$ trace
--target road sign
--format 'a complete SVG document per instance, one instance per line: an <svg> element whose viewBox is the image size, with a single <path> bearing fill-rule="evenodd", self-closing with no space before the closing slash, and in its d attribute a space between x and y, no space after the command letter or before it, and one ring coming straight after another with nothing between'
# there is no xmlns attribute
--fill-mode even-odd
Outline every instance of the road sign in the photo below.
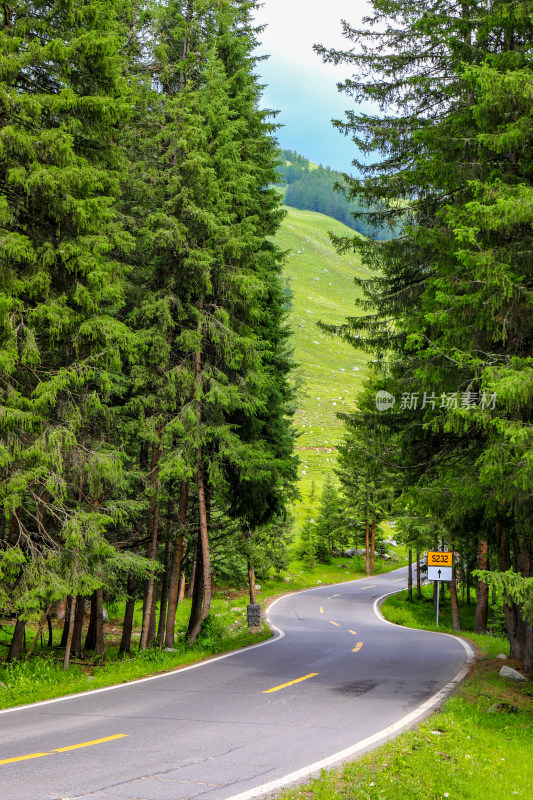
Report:
<svg viewBox="0 0 533 800"><path fill-rule="evenodd" d="M453 563L453 552L441 552L432 551L428 552L427 561L428 568L431 567L445 566L446 567L452 567Z"/></svg>
<svg viewBox="0 0 533 800"><path fill-rule="evenodd" d="M428 566L427 577L429 581L440 581L451 582L453 578L452 577L452 567L442 566Z"/></svg>

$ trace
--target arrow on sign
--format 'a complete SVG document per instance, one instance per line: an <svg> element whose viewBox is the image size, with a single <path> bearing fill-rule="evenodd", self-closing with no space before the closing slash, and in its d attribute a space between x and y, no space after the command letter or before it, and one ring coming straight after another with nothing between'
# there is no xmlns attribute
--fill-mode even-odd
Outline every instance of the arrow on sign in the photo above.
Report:
<svg viewBox="0 0 533 800"><path fill-rule="evenodd" d="M441 577L441 569L439 569L438 571L439 581Z"/></svg>

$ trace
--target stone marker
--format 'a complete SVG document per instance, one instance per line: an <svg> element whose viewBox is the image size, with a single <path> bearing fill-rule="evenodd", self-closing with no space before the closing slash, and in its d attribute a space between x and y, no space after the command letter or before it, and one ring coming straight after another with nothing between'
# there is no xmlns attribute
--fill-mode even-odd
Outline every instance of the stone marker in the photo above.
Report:
<svg viewBox="0 0 533 800"><path fill-rule="evenodd" d="M501 653L496 656L496 659L502 660L506 660L507 658L508 657L504 654Z"/></svg>
<svg viewBox="0 0 533 800"><path fill-rule="evenodd" d="M247 604L247 619L249 628L261 628L261 604Z"/></svg>
<svg viewBox="0 0 533 800"><path fill-rule="evenodd" d="M522 681L526 679L524 675L512 668L507 666L503 666L498 674L502 677L507 678L518 681Z"/></svg>

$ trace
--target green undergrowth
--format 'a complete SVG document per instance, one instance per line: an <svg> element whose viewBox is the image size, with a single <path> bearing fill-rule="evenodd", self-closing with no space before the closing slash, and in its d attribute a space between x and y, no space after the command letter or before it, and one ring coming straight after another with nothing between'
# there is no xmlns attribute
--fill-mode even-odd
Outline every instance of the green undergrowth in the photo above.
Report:
<svg viewBox="0 0 533 800"><path fill-rule="evenodd" d="M62 669L63 650L59 648L62 626L54 625L54 648L37 646L35 653L29 661L22 660L12 664L0 663L0 708L7 708L126 682L191 664L219 654L260 642L270 637L270 631L266 627L260 632L248 633L246 610L249 599L247 592L222 587L216 593L212 603L210 617L203 627L199 640L192 646L188 646L185 640L191 601L187 599L179 604L176 617L176 635L175 653L152 649L139 653L137 649L142 617L142 603L138 602L135 609L132 642L133 654L123 655L118 654L121 635L121 622L124 612L123 603L108 608L109 620L105 627L106 643L106 655L104 664L88 655L83 660L73 658L67 672ZM257 602L265 605L269 599L288 592L351 580L363 577L363 565L361 559L334 558L330 564L320 564L308 570L300 560L291 561L288 572L258 582ZM5 645L9 641L13 627L3 624L0 639ZM397 567L398 563L380 562L376 571L386 571ZM28 624L27 647L33 638L35 626Z"/></svg>
<svg viewBox="0 0 533 800"><path fill-rule="evenodd" d="M521 682L506 680L498 675L502 662L494 656L508 652L505 640L494 635L476 635L465 629L464 634L478 645L478 658L469 675L455 694L446 701L442 709L411 731L402 734L393 741L339 770L323 772L320 777L281 795L287 800L409 800L497 800L533 800L533 683L528 680ZM382 608L385 617L391 621L417 628L436 629L434 620L430 623L434 607L426 598L409 602L403 592L386 600ZM445 600L439 626L441 632L450 632L449 601ZM462 609L464 628L471 624L473 618L469 607ZM511 666L518 667L518 663L507 661Z"/></svg>

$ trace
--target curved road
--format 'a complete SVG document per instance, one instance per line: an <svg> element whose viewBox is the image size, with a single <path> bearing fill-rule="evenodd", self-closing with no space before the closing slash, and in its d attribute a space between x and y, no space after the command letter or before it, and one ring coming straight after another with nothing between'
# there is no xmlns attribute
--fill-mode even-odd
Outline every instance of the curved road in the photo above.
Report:
<svg viewBox="0 0 533 800"><path fill-rule="evenodd" d="M439 634L399 628L384 621L375 608L377 598L406 586L406 568L380 576L283 596L272 605L268 616L278 636L263 644L165 675L0 713L0 797L4 800L165 800L249 798L273 792L283 784L360 752L421 718L442 699L444 687L463 676L465 663L472 658L471 649L462 640Z"/></svg>

